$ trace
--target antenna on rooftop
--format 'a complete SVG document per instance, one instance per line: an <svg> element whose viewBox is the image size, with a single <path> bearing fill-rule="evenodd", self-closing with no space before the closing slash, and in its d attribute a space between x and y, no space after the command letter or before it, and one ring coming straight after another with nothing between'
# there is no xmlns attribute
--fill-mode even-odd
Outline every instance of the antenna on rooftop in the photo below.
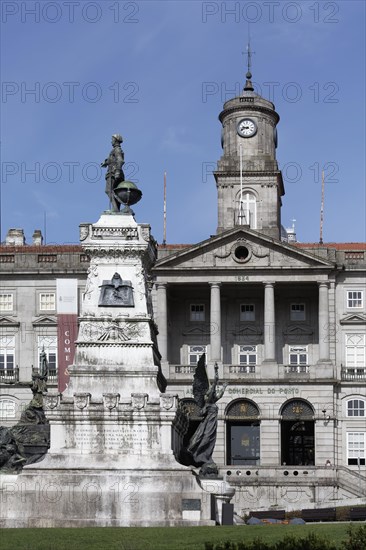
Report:
<svg viewBox="0 0 366 550"><path fill-rule="evenodd" d="M320 219L320 233L319 244L323 244L323 234L324 214L324 197L325 193L324 176L324 171L322 171L322 176L321 195L321 200Z"/></svg>
<svg viewBox="0 0 366 550"><path fill-rule="evenodd" d="M44 211L44 232L43 230L44 236L44 244L47 244L47 226L46 211Z"/></svg>
<svg viewBox="0 0 366 550"><path fill-rule="evenodd" d="M239 203L238 220L238 224L241 225L247 225L248 223L246 219L246 214L244 209L243 196L243 163L242 150L242 146L241 143L239 148L240 160L240 194Z"/></svg>
<svg viewBox="0 0 366 550"><path fill-rule="evenodd" d="M163 210L164 214L163 223L163 245L167 244L166 243L166 170L164 173L164 206Z"/></svg>

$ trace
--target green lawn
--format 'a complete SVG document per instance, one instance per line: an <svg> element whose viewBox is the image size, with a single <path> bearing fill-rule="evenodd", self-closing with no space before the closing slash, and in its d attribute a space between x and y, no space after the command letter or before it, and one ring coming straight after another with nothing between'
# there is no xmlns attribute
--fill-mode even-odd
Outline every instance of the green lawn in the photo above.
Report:
<svg viewBox="0 0 366 550"><path fill-rule="evenodd" d="M82 549L99 550L203 550L205 541L210 542L250 540L259 537L268 542L281 540L286 534L301 537L313 532L338 544L340 549L341 541L347 538L347 530L350 523L337 523L325 524L289 525L268 525L258 526L210 527L148 528L96 528L34 529L2 529L0 535L0 550L78 550Z"/></svg>

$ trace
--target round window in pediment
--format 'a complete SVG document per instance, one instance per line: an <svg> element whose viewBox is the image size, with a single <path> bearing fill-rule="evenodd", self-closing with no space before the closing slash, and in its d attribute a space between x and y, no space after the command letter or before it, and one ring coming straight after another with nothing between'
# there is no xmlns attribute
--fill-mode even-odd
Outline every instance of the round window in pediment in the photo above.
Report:
<svg viewBox="0 0 366 550"><path fill-rule="evenodd" d="M231 250L231 255L235 262L242 264L247 262L251 259L252 255L252 247L247 241L243 239L239 239L232 245Z"/></svg>
<svg viewBox="0 0 366 550"><path fill-rule="evenodd" d="M247 247L243 246L238 246L235 250L234 252L236 259L240 261L244 261L248 259L249 255L249 251Z"/></svg>

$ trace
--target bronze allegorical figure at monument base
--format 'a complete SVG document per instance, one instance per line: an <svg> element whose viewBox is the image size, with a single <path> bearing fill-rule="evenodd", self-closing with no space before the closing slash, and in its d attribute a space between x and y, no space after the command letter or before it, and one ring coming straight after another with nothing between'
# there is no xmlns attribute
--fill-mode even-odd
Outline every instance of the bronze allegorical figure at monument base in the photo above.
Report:
<svg viewBox="0 0 366 550"><path fill-rule="evenodd" d="M227 382L223 384L222 389L217 390L217 386L219 381L218 370L218 366L215 364L215 376L212 384L210 387L205 364L205 354L203 354L199 360L195 371L193 385L193 392L194 398L202 413L202 420L189 442L187 447L183 453L183 463L187 465L200 466L199 476L204 477L218 477L218 469L216 463L212 460L212 456L216 442L218 409L216 403L223 395L227 386Z"/></svg>
<svg viewBox="0 0 366 550"><path fill-rule="evenodd" d="M40 363L38 371L32 372L32 382L30 386L33 395L32 399L22 412L20 420L16 425L9 428L0 425L0 470L1 474L8 474L19 473L25 465L32 464L41 460L45 455L50 445L50 428L49 423L45 416L43 398L47 390L48 368L48 360L43 348L40 357Z"/></svg>

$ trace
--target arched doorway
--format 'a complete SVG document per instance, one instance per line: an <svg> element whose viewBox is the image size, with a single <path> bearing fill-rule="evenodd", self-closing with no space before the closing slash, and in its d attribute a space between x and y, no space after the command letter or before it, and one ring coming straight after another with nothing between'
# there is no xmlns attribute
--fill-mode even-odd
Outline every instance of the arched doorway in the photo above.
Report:
<svg viewBox="0 0 366 550"><path fill-rule="evenodd" d="M289 401L282 407L281 414L281 463L284 465L315 465L314 429L314 412L313 408L307 401L298 399Z"/></svg>
<svg viewBox="0 0 366 550"><path fill-rule="evenodd" d="M260 433L259 410L255 403L246 399L233 401L227 408L226 413L226 453L227 459L226 461L228 465L258 465L260 462Z"/></svg>

